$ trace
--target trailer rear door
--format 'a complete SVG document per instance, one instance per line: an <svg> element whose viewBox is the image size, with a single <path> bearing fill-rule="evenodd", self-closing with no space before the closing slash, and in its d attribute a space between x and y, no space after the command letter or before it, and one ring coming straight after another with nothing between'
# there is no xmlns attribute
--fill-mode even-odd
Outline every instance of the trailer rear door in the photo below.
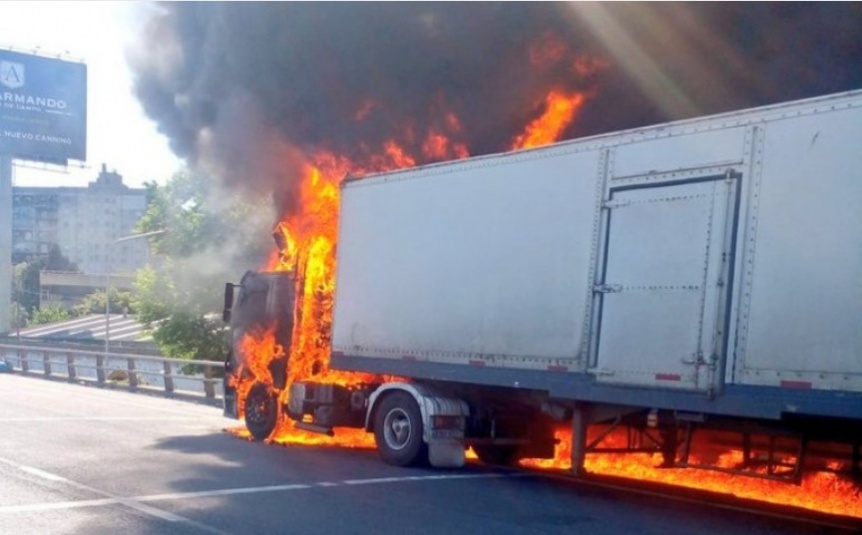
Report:
<svg viewBox="0 0 862 535"><path fill-rule="evenodd" d="M723 361L728 282L733 225L736 217L736 194L738 177L728 174L660 184L643 184L612 188L606 207L609 211L603 270L600 284L595 287L598 316L596 363L592 370L600 382L655 386L703 391L722 380L717 371Z"/></svg>

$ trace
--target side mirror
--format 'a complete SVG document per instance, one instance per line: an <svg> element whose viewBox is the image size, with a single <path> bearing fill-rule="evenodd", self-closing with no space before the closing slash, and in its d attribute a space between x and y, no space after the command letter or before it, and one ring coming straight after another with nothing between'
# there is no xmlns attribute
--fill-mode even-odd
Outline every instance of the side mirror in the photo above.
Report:
<svg viewBox="0 0 862 535"><path fill-rule="evenodd" d="M229 282L225 284L224 298L223 319L223 323L230 323L232 313L232 309L234 300L234 291L235 285Z"/></svg>

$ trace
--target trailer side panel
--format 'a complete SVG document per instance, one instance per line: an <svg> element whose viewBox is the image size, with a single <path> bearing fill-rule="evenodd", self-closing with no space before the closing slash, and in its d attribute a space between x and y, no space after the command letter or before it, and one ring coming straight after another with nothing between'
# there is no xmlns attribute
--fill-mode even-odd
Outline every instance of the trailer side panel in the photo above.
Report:
<svg viewBox="0 0 862 535"><path fill-rule="evenodd" d="M855 107L772 121L766 124L761 177L751 196L739 346L737 350L737 381L744 384L839 390L862 391L862 211L862 108Z"/></svg>
<svg viewBox="0 0 862 535"><path fill-rule="evenodd" d="M354 182L345 187L342 196L333 349L356 355L547 369L548 365L575 366L583 346L583 326L591 296L590 281L600 168L600 151L560 153L539 157L489 159L478 166L452 166L450 173L404 174L397 181L372 179Z"/></svg>

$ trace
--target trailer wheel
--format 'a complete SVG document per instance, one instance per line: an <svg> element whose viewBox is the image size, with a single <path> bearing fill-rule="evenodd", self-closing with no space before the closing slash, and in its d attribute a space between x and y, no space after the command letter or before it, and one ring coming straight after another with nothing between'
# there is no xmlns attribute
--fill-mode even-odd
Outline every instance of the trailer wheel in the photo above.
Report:
<svg viewBox="0 0 862 535"><path fill-rule="evenodd" d="M423 425L420 410L414 398L405 392L396 392L383 399L376 413L374 425L375 442L382 458L387 463L398 466L408 466L415 465L427 460L427 447L423 440Z"/></svg>
<svg viewBox="0 0 862 535"><path fill-rule="evenodd" d="M245 400L245 420L246 426L254 439L259 440L264 440L271 434L275 427L278 413L277 406L277 398L274 392L266 385L260 382L256 382L251 388Z"/></svg>

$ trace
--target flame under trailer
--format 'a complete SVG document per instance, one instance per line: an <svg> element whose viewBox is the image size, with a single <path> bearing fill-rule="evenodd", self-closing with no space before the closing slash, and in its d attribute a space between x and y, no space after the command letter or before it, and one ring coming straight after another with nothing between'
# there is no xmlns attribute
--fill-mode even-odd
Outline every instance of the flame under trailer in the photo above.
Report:
<svg viewBox="0 0 862 535"><path fill-rule="evenodd" d="M303 428L330 433L337 426L362 427L374 434L382 459L395 465L461 466L469 446L486 462L509 463L525 457L552 457L555 430L564 425L573 429L572 470L581 472L586 454L602 451L661 452L666 466L699 466L690 452L699 435L737 441L745 457L734 471L798 482L808 458L824 444L859 475L862 434L862 90L569 141L539 148L443 163L345 181L342 185L330 368L389 376L402 380L346 387L309 380L286 386L287 361L274 362L275 389L255 384L246 399L246 424L257 438L266 438L279 418L290 417ZM293 283L289 274L249 273L226 301L237 335L250 325L280 319L288 336L293 319ZM604 440L622 428L627 438L609 445ZM229 393L226 407L235 415L237 406Z"/></svg>

